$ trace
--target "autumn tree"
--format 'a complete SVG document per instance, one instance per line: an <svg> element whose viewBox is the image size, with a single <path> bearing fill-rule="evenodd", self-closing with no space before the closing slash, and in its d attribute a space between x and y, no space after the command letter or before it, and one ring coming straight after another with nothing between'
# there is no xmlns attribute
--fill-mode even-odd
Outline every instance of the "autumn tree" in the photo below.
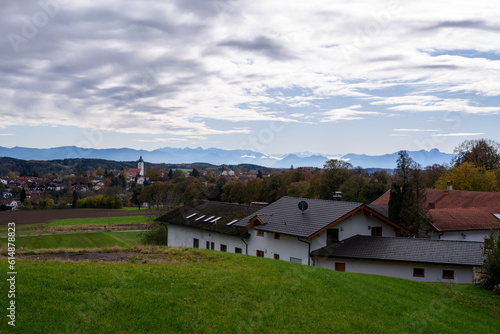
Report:
<svg viewBox="0 0 500 334"><path fill-rule="evenodd" d="M331 200L335 192L339 190L340 185L344 183L349 176L352 165L346 161L331 159L324 164L323 171L319 185L317 190L319 198L324 199L329 199Z"/></svg>
<svg viewBox="0 0 500 334"><path fill-rule="evenodd" d="M440 189L446 189L448 180L453 180L453 187L455 190L478 191L488 191L486 192L498 191L498 180L496 171L492 170L488 170L483 166L479 166L471 162L464 162L459 165L452 168L444 173L438 180L435 185L435 188Z"/></svg>
<svg viewBox="0 0 500 334"><path fill-rule="evenodd" d="M163 172L157 168L151 167L146 170L145 176L148 177L151 181L155 181L160 180L163 176Z"/></svg>
<svg viewBox="0 0 500 334"><path fill-rule="evenodd" d="M456 156L453 160L453 163L457 166L466 162L472 163L479 167L483 167L487 170L498 169L500 168L500 143L487 139L478 139L476 140L466 140L454 149Z"/></svg>
<svg viewBox="0 0 500 334"><path fill-rule="evenodd" d="M488 241L483 247L484 259L481 275L479 279L481 286L488 289L492 289L498 293L500 293L500 230L497 229L492 231Z"/></svg>

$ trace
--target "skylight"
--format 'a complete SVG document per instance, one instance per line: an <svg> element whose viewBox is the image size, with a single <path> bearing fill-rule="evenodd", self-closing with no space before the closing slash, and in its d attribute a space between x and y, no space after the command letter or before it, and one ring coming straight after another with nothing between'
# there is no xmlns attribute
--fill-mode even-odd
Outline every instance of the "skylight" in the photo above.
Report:
<svg viewBox="0 0 500 334"><path fill-rule="evenodd" d="M234 220L226 224L226 226L229 226L237 222L239 220L237 219Z"/></svg>
<svg viewBox="0 0 500 334"><path fill-rule="evenodd" d="M500 220L500 213L492 213L496 218Z"/></svg>
<svg viewBox="0 0 500 334"><path fill-rule="evenodd" d="M210 217L206 219L205 218L205 222L209 221L210 220L216 216L212 216Z"/></svg>
<svg viewBox="0 0 500 334"><path fill-rule="evenodd" d="M218 220L222 218L223 217L218 217L214 219L211 221L211 222L215 224Z"/></svg>
<svg viewBox="0 0 500 334"><path fill-rule="evenodd" d="M205 215L201 215L201 216L194 220L197 221L205 217Z"/></svg>
<svg viewBox="0 0 500 334"><path fill-rule="evenodd" d="M190 215L185 218L191 218L195 216L196 216L197 213L194 213Z"/></svg>

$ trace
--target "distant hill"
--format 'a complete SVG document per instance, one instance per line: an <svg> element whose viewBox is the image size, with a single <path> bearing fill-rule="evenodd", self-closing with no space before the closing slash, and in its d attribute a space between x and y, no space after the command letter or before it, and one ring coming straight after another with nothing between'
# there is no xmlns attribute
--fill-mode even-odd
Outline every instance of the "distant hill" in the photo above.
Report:
<svg viewBox="0 0 500 334"><path fill-rule="evenodd" d="M24 160L37 160L42 161L72 159L102 159L123 162L135 162L141 155L148 163L182 164L203 163L215 165L232 165L247 164L272 168L307 167L317 167L322 168L328 157L316 154L304 155L292 154L270 155L248 150L225 150L214 148L162 148L151 151L126 148L114 149L89 149L72 146L64 146L55 148L43 149L18 147L10 148L0 147L0 157L9 157ZM360 166L364 168L380 168L391 169L396 167L397 152L383 155L349 154L339 156L355 166ZM435 164L449 163L454 155L441 152L436 148L429 151L408 151L409 155L417 162L424 166Z"/></svg>

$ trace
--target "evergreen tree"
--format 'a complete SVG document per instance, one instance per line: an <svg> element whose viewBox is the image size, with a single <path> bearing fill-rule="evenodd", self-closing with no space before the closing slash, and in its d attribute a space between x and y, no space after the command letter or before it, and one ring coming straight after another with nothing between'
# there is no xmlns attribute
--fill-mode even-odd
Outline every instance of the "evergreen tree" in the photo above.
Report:
<svg viewBox="0 0 500 334"><path fill-rule="evenodd" d="M174 170L170 169L168 174L168 178L171 179L173 178L173 171Z"/></svg>
<svg viewBox="0 0 500 334"><path fill-rule="evenodd" d="M26 193L26 191L24 187L23 187L20 194L20 201L23 203L26 198L27 198Z"/></svg>
<svg viewBox="0 0 500 334"><path fill-rule="evenodd" d="M73 197L72 206L73 208L77 208L76 207L77 202L80 197L79 193L75 190L74 189L72 196Z"/></svg>
<svg viewBox="0 0 500 334"><path fill-rule="evenodd" d="M194 167L191 173L191 176L196 177L196 178L200 176L200 175L197 169L195 168Z"/></svg>
<svg viewBox="0 0 500 334"><path fill-rule="evenodd" d="M389 214L389 218L393 221L399 223L400 223L400 214L402 203L402 198L401 189L399 185L395 182L394 181L391 185L390 195L389 202Z"/></svg>
<svg viewBox="0 0 500 334"><path fill-rule="evenodd" d="M257 178L261 178L262 180L263 176L262 171L260 170L258 170L257 174Z"/></svg>

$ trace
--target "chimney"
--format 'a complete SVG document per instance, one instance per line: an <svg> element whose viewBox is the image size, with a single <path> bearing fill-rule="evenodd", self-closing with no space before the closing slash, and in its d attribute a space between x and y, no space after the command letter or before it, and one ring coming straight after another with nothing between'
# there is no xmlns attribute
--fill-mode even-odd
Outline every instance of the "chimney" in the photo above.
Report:
<svg viewBox="0 0 500 334"><path fill-rule="evenodd" d="M454 181L451 180L447 181L447 190L453 190L453 182Z"/></svg>
<svg viewBox="0 0 500 334"><path fill-rule="evenodd" d="M334 195L333 196L333 200L336 201L341 201L342 195L343 194L339 191L336 191Z"/></svg>

